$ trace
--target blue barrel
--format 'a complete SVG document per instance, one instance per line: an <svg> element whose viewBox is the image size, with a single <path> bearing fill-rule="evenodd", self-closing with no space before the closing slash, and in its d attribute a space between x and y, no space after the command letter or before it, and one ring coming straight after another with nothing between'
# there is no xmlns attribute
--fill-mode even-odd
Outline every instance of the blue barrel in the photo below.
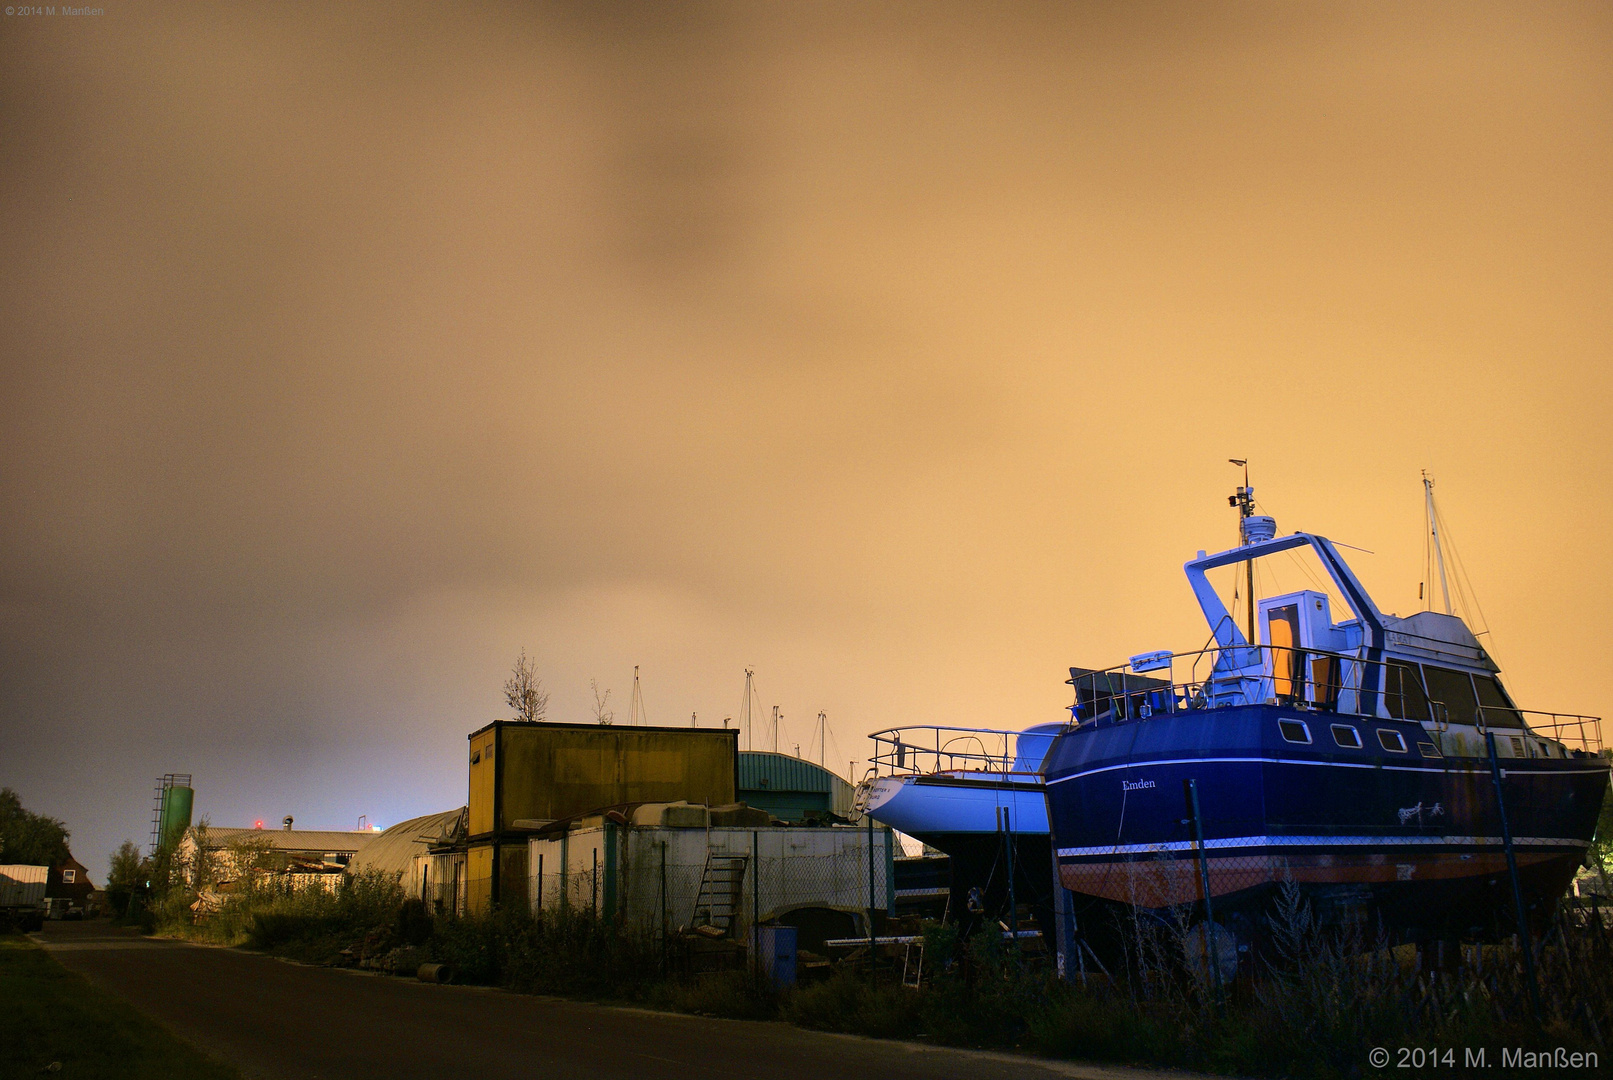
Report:
<svg viewBox="0 0 1613 1080"><path fill-rule="evenodd" d="M759 957L764 975L770 979L775 987L781 989L795 985L797 968L797 928L792 926L771 925L758 927Z"/></svg>

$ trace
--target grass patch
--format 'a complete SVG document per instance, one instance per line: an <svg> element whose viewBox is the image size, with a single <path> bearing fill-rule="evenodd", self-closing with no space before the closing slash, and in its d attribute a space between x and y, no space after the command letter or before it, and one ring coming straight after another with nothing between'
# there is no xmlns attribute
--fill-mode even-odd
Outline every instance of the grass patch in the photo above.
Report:
<svg viewBox="0 0 1613 1080"><path fill-rule="evenodd" d="M22 936L0 936L0 1078L39 1077L52 1062L61 1062L60 1072L46 1074L72 1078L110 1078L134 1080L241 1080L240 1072L203 1054L118 998L57 964L45 951Z"/></svg>
<svg viewBox="0 0 1613 1080"><path fill-rule="evenodd" d="M893 964L872 972L847 964L822 981L778 992L735 969L692 975L701 964L682 946L628 933L587 911L531 914L522 907L464 918L434 916L385 877L356 874L333 891L288 892L265 889L236 894L199 925L192 920L185 893L172 895L150 909L157 932L239 945L308 962L356 965L408 975L426 960L447 963L462 982L736 1019L782 1019L805 1028L1071 1058L1303 1080L1359 1080L1396 1073L1371 1069L1364 1055L1372 1047L1486 1047L1497 1078L1501 1046L1596 1051L1613 1030L1613 933L1596 914L1564 909L1538 947L1542 1024L1534 1025L1518 947L1504 942L1465 951L1455 971L1420 971L1408 945L1392 950L1381 932L1369 937L1365 927L1323 925L1294 888L1286 888L1269 921L1271 944L1220 993L1191 958L1190 926L1137 920L1125 932L1127 958L1112 981L1095 977L1083 988L1054 979L1046 961L1013 957L994 932L964 940L953 927L927 927L923 988L903 987Z"/></svg>

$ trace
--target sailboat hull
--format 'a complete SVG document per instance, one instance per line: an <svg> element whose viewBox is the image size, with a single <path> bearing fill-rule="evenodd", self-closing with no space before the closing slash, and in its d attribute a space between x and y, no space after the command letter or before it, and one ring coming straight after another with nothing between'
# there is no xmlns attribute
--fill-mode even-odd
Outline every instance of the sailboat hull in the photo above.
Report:
<svg viewBox="0 0 1613 1080"><path fill-rule="evenodd" d="M873 782L868 811L876 821L902 831L947 854L951 859L949 909L954 917L969 923L971 907L1001 916L1008 900L1009 865L1013 863L1014 902L1030 906L1044 924L1051 916L1051 854L1044 789L1039 777L1027 774L1012 780L966 773L884 777Z"/></svg>

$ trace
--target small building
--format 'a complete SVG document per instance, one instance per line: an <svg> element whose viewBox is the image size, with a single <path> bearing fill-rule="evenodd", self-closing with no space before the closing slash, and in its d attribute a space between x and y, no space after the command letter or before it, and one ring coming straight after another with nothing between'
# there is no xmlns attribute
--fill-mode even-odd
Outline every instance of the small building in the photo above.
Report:
<svg viewBox="0 0 1613 1080"><path fill-rule="evenodd" d="M466 860L463 873L467 909L474 914L501 903L528 904L528 840L533 830L554 821L609 806L648 801L683 801L713 805L733 804L737 788L737 730L508 721L500 720L469 734L469 785Z"/></svg>
<svg viewBox="0 0 1613 1080"><path fill-rule="evenodd" d="M854 792L852 785L824 766L787 754L762 751L745 751L738 754L738 798L751 806L764 809L777 818L792 823L849 819L852 810Z"/></svg>
<svg viewBox="0 0 1613 1080"><path fill-rule="evenodd" d="M87 868L69 854L65 861L50 868L45 893L47 902L53 913L59 909L64 911L77 910L82 912L89 908L94 890Z"/></svg>
<svg viewBox="0 0 1613 1080"><path fill-rule="evenodd" d="M791 922L795 914L839 912L846 927L866 932L869 911L896 914L894 860L898 845L890 829L765 824L769 816L750 807L714 808L680 803L614 808L608 813L555 824L528 841L529 900L533 911L591 911L640 933L658 934L703 928L707 936L743 939L756 923Z"/></svg>
<svg viewBox="0 0 1613 1080"><path fill-rule="evenodd" d="M218 883L233 881L253 872L281 875L293 886L334 888L351 860L380 834L376 831L267 829L210 826L188 830L179 844L178 857L181 865L192 866L197 855L197 835L203 835L212 866L211 878Z"/></svg>

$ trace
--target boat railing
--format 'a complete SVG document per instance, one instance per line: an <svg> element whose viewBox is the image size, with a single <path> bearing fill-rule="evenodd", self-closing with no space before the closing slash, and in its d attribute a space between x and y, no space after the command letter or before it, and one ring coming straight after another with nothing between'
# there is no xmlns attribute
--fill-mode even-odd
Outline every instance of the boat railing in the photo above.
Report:
<svg viewBox="0 0 1613 1080"><path fill-rule="evenodd" d="M1071 716L1077 724L1146 720L1155 715L1248 704L1271 703L1350 715L1377 716L1360 708L1366 672L1377 669L1374 694L1381 698L1389 717L1428 721L1435 730L1444 731L1453 723L1473 723L1480 729L1512 730L1547 737L1572 748L1599 754L1603 749L1599 717L1518 709L1511 706L1477 706L1472 717L1452 716L1446 702L1425 697L1419 684L1408 689L1404 662L1367 660L1355 655L1271 645L1241 645L1174 654L1152 653L1139 668L1133 662L1071 677L1077 693Z"/></svg>
<svg viewBox="0 0 1613 1080"><path fill-rule="evenodd" d="M1511 734L1522 728L1525 734L1546 737L1570 748L1593 754L1601 754L1604 748L1601 732L1601 718L1587 715L1557 713L1492 706L1478 706L1474 723L1482 730L1494 729L1499 734Z"/></svg>
<svg viewBox="0 0 1613 1080"><path fill-rule="evenodd" d="M1386 661L1368 661L1356 655L1272 645L1241 645L1190 652L1149 654L1146 663L1135 667L1134 662L1072 676L1077 698L1071 714L1077 723L1146 719L1154 715L1268 702L1349 714L1360 713L1360 701L1368 670L1377 671L1373 693L1385 697L1392 715L1407 715L1407 704L1416 698L1406 693L1404 668Z"/></svg>
<svg viewBox="0 0 1613 1080"><path fill-rule="evenodd" d="M889 729L870 734L876 748L870 760L875 775L918 775L934 773L984 772L1005 775L1013 774L1021 732L1016 730L925 725Z"/></svg>

